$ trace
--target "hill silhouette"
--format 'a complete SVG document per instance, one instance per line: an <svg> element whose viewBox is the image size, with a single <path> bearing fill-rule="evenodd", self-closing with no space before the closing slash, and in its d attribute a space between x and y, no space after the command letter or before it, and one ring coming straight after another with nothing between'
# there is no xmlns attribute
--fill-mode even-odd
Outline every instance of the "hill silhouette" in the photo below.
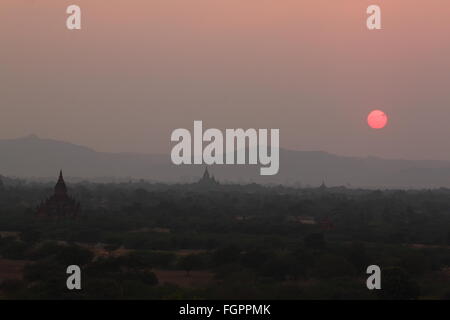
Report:
<svg viewBox="0 0 450 320"><path fill-rule="evenodd" d="M212 166L211 170L220 181L247 183L251 182L262 183L307 185L318 186L324 181L329 186L374 187L395 188L450 187L450 161L391 160L374 157L352 157L340 156L320 151L296 151L280 149L280 170L277 176L259 176L259 165L234 165ZM160 155L129 153L112 153L98 152L87 147L50 139L42 139L33 134L22 138L0 140L0 174L7 176L22 177L54 177L58 170L62 168L68 176L89 179L126 179L131 178L167 182L193 182L200 177L204 169L203 165L189 166L176 166L171 163L170 155Z"/></svg>

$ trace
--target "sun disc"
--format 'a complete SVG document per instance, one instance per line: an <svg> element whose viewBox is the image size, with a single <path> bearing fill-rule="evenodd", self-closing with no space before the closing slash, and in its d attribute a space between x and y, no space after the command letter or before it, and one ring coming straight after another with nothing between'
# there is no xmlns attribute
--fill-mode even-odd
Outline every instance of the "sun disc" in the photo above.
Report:
<svg viewBox="0 0 450 320"><path fill-rule="evenodd" d="M367 122L370 127L374 129L381 129L385 127L387 125L388 119L387 115L382 111L380 110L374 110L369 113L369 114L367 118Z"/></svg>

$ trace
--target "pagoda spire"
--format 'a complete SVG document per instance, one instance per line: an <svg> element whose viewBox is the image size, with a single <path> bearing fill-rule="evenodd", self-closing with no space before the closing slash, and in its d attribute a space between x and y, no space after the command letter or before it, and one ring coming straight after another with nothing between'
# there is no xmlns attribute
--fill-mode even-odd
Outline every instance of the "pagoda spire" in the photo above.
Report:
<svg viewBox="0 0 450 320"><path fill-rule="evenodd" d="M209 179L210 177L209 172L207 167L205 167L205 170L203 175L203 179Z"/></svg>
<svg viewBox="0 0 450 320"><path fill-rule="evenodd" d="M56 197L57 196L65 196L67 193L67 189L63 176L63 174L62 170L60 170L59 177L57 182L54 188Z"/></svg>
<svg viewBox="0 0 450 320"><path fill-rule="evenodd" d="M44 217L73 217L77 216L80 211L80 203L78 202L68 195L68 190L65 183L62 170L60 170L58 179L55 185L54 190L54 194L41 203L37 208L37 215Z"/></svg>
<svg viewBox="0 0 450 320"><path fill-rule="evenodd" d="M205 167L205 169L204 173L202 177L198 182L198 184L205 186L219 185L217 184L219 184L215 178L214 177L214 176L209 173L208 167Z"/></svg>

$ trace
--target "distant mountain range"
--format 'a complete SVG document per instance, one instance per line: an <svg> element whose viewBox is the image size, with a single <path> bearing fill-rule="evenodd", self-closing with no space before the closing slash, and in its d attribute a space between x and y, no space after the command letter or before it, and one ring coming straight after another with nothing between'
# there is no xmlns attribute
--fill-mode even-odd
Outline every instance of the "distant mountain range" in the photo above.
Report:
<svg viewBox="0 0 450 320"><path fill-rule="evenodd" d="M450 187L450 161L391 160L372 157L361 158L339 156L324 152L282 150L280 152L280 170L277 176L259 176L259 165L247 166L226 165L222 166L211 166L210 171L219 181L247 183L251 182L311 186L317 186L324 181L329 186L338 186L382 188L421 188ZM193 182L201 176L204 169L203 165L176 166L171 163L170 155L154 155L127 153L111 153L97 152L89 148L69 143L47 139L42 139L34 135L21 138L5 140L0 140L0 175L27 178L55 178L59 170L63 169L66 177L87 179L109 181L129 179L141 179L165 182Z"/></svg>

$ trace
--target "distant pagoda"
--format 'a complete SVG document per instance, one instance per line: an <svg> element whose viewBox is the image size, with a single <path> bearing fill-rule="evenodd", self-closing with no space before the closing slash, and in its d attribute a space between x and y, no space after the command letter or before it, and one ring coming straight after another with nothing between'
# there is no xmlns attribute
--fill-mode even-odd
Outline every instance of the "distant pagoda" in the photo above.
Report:
<svg viewBox="0 0 450 320"><path fill-rule="evenodd" d="M207 187L208 186L215 186L219 185L219 182L213 177L215 176L210 175L207 166L202 177L198 182L198 185Z"/></svg>
<svg viewBox="0 0 450 320"><path fill-rule="evenodd" d="M62 171L60 171L59 178L54 188L54 194L41 203L37 208L37 216L42 217L74 217L78 215L80 211L80 203L68 195L68 191L63 177Z"/></svg>

